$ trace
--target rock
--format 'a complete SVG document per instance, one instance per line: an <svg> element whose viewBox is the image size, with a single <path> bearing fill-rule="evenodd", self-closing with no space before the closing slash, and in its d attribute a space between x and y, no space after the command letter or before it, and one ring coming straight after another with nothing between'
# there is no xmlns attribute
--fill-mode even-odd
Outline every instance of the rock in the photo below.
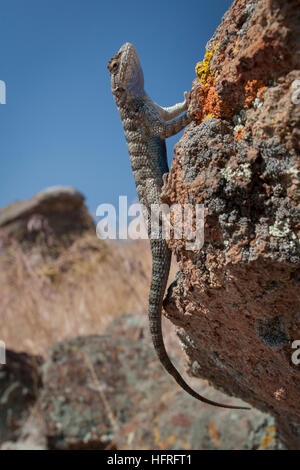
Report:
<svg viewBox="0 0 300 470"><path fill-rule="evenodd" d="M196 401L179 388L158 362L152 346L146 343L142 317L126 314L113 321L107 332L107 336L92 335L79 337L55 345L51 351L51 358L43 367L43 377L44 387L41 395L40 406L44 417L48 447L52 449L208 449L222 448L227 449L281 448L275 434L274 419L254 409L245 416L242 412L214 408ZM201 392L214 400L220 393L208 388L207 383L201 382Z"/></svg>
<svg viewBox="0 0 300 470"><path fill-rule="evenodd" d="M31 412L29 417L23 424L19 432L17 441L7 441L3 442L0 446L0 450L47 450L47 444L45 434L45 424L42 416L39 410L37 405L35 405Z"/></svg>
<svg viewBox="0 0 300 470"><path fill-rule="evenodd" d="M5 207L0 210L0 245L5 246L9 245L14 241L18 241L27 246L31 246L38 242L46 244L48 247L60 242L69 245L74 239L87 230L95 230L94 222L84 203L84 196L79 192L71 187L55 186L46 189L32 197L30 200L17 202L11 204Z"/></svg>
<svg viewBox="0 0 300 470"><path fill-rule="evenodd" d="M44 365L43 374L45 386L41 398L41 408L44 414L47 425L47 432L48 444L50 448L67 449L101 449L114 447L114 433L116 428L134 412L134 404L132 395L138 395L144 392L134 389L137 383L143 384L143 377L147 372L141 369L141 365L149 364L151 356L139 343L131 344L125 337L113 338L109 335L105 336L90 335L79 337L64 343L58 343L51 349L51 360ZM145 359L139 363L138 357Z"/></svg>
<svg viewBox="0 0 300 470"><path fill-rule="evenodd" d="M24 353L17 353L10 350L6 350L6 364L0 364L0 444L6 441L14 441L19 438L22 427L30 415L31 410L37 399L41 385L41 378L39 368L42 363L42 358L39 356L34 356Z"/></svg>
<svg viewBox="0 0 300 470"><path fill-rule="evenodd" d="M47 450L45 447L36 445L32 445L31 443L27 443L22 441L14 442L8 441L0 446L0 450L23 450L21 451L28 450Z"/></svg>
<svg viewBox="0 0 300 470"><path fill-rule="evenodd" d="M198 251L188 250L184 240L171 239L169 243L180 264L180 270L165 299L164 305L168 318L181 328L179 333L189 359L189 372L196 377L205 377L217 388L237 397L274 416L282 439L289 448L300 448L300 411L299 366L292 362L292 342L300 339L299 292L299 123L300 107L295 101L295 80L300 78L298 49L299 19L295 13L299 1L261 0L253 2L236 0L209 42L205 61L198 66L199 79L194 80L194 89L200 108L195 110L196 121L189 126L175 149L173 164L162 194L162 202L170 204L202 204L204 208L204 246Z"/></svg>

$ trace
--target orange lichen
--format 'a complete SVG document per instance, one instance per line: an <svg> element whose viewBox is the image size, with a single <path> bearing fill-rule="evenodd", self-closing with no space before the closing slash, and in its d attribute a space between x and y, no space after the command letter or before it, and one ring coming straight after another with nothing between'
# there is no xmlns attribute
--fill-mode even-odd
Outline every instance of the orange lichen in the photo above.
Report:
<svg viewBox="0 0 300 470"><path fill-rule="evenodd" d="M235 140L238 141L242 139L245 135L246 134L246 130L243 126L243 128L239 128L236 133L235 136Z"/></svg>
<svg viewBox="0 0 300 470"><path fill-rule="evenodd" d="M215 426L215 424L213 420L211 420L209 426L209 434L211 439L218 448L220 445L220 437Z"/></svg>
<svg viewBox="0 0 300 470"><path fill-rule="evenodd" d="M196 121L198 125L204 120L208 119L211 117L228 119L233 115L230 106L225 101L220 99L216 91L216 83L220 77L220 71L216 70L212 70L210 65L212 57L219 47L219 43L216 43L211 50L207 50L204 58L202 62L198 62L195 68L200 84L196 94L196 98L200 109L195 112Z"/></svg>
<svg viewBox="0 0 300 470"><path fill-rule="evenodd" d="M244 106L245 108L249 108L256 97L260 99L261 99L262 93L265 91L266 87L264 81L260 80L248 80L245 86L245 101Z"/></svg>
<svg viewBox="0 0 300 470"><path fill-rule="evenodd" d="M206 86L203 85L198 88L196 96L200 109L196 111L196 120L198 124L204 120L210 117L222 118L227 119L232 116L232 112L228 104L224 101L219 98L216 91L216 83L214 77L209 77L207 80Z"/></svg>
<svg viewBox="0 0 300 470"><path fill-rule="evenodd" d="M162 440L157 426L155 426L153 430L155 443L158 448L163 450L164 449L168 449L168 448L173 446L176 441L177 437L177 435L172 435L168 436L165 440Z"/></svg>

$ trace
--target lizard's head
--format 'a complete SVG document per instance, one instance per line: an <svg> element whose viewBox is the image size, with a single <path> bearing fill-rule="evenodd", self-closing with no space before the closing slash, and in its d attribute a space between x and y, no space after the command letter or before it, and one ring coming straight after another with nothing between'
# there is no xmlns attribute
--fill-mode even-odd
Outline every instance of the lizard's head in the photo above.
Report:
<svg viewBox="0 0 300 470"><path fill-rule="evenodd" d="M119 50L115 56L108 61L108 70L110 71L111 79L111 89L116 99L120 99L122 95L130 93L133 96L141 96L145 94L144 89L144 80L143 73L135 47L129 43L125 43Z"/></svg>

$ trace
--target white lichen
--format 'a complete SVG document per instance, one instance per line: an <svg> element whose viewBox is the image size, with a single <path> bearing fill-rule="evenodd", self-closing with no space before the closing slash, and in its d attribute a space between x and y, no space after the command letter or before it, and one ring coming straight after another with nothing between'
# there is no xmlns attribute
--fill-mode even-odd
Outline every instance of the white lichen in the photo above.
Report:
<svg viewBox="0 0 300 470"><path fill-rule="evenodd" d="M236 127L239 126L243 127L242 124L244 124L246 121L246 112L243 108L240 112L241 113L235 114L232 118L233 122Z"/></svg>
<svg viewBox="0 0 300 470"><path fill-rule="evenodd" d="M250 179L252 174L251 169L251 165L248 163L242 163L244 164L240 164L238 169L237 171L237 175L239 176L243 176L248 179Z"/></svg>
<svg viewBox="0 0 300 470"><path fill-rule="evenodd" d="M251 169L251 167L249 163L244 163L239 165L238 169L234 171L229 167L224 168L221 170L221 174L227 182L230 182L234 176L241 177L243 177L247 179L250 179L252 174Z"/></svg>
<svg viewBox="0 0 300 470"><path fill-rule="evenodd" d="M252 105L254 109L256 109L260 108L263 104L263 101L262 101L258 98L257 97L253 100Z"/></svg>
<svg viewBox="0 0 300 470"><path fill-rule="evenodd" d="M234 127L234 131L236 134L239 130L244 129L244 126L239 124Z"/></svg>
<svg viewBox="0 0 300 470"><path fill-rule="evenodd" d="M223 176L225 180L229 182L230 180L231 182L231 180L234 175L234 171L229 167L225 168L224 167L221 171L221 175Z"/></svg>
<svg viewBox="0 0 300 470"><path fill-rule="evenodd" d="M286 174L288 174L298 178L300 172L299 172L298 168L294 167L292 167L286 170Z"/></svg>
<svg viewBox="0 0 300 470"><path fill-rule="evenodd" d="M272 236L280 238L285 237L290 233L289 219L284 220L286 221L275 221L274 225L270 226L269 229L269 234Z"/></svg>

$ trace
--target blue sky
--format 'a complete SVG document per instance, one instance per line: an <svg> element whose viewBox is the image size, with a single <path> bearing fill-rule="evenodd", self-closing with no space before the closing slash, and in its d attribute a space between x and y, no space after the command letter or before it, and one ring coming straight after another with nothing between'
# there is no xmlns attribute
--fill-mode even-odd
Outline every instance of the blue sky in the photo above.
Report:
<svg viewBox="0 0 300 470"><path fill-rule="evenodd" d="M183 92L191 88L196 62L203 58L206 43L210 38L225 12L230 6L231 0L189 0L181 1L153 0L149 1L89 0L0 0L0 80L6 81L6 105L0 105L0 207L15 201L29 198L46 187L54 185L70 185L81 191L86 197L86 202L93 216L99 203L117 203L119 195L127 195L131 203L137 196L119 116L111 94L107 62L125 41L131 42L136 46L144 72L146 90L153 100L164 106L168 106L183 100ZM169 161L171 162L173 147L180 136L175 136L167 141Z"/></svg>

